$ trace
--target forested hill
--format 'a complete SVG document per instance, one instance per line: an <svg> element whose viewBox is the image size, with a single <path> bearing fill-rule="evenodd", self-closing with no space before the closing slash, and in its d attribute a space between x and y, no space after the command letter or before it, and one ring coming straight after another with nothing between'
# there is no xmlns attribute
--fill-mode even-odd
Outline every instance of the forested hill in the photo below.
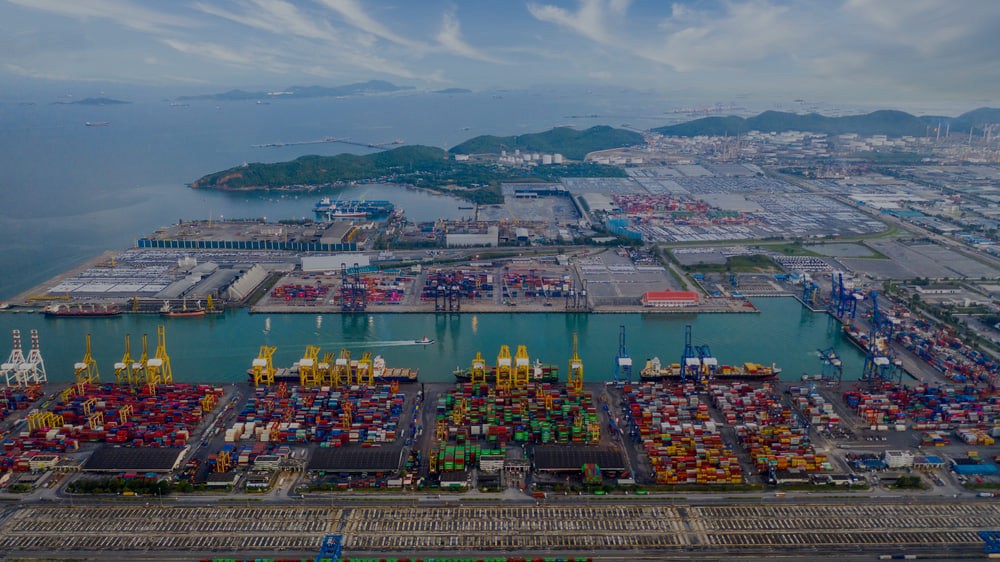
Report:
<svg viewBox="0 0 1000 562"><path fill-rule="evenodd" d="M588 152L643 144L644 140L642 135L632 131L604 126L596 126L585 130L577 130L570 127L557 127L544 132L512 136L499 136L487 135L475 137L452 148L450 152L454 154L496 154L504 150L511 151L518 150L531 152L558 153L570 159L582 160Z"/></svg>

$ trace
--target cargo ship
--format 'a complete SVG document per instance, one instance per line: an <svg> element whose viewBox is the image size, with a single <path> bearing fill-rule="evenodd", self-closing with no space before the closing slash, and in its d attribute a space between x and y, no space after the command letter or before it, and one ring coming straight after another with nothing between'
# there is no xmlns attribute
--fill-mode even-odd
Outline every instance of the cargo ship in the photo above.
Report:
<svg viewBox="0 0 1000 562"><path fill-rule="evenodd" d="M526 368L531 382L552 383L559 382L559 367L554 364L543 363L536 358L533 364L529 362L525 346L519 346L517 355L511 359L507 346L502 346L500 355L497 359L498 364L506 364L512 372L518 368ZM496 382L497 366L486 366L481 354L477 353L469 369L459 367L454 370L453 374L458 382L467 382L471 380L472 369L482 369L485 374L485 381L490 382Z"/></svg>
<svg viewBox="0 0 1000 562"><path fill-rule="evenodd" d="M692 378L708 378L728 380L772 380L777 378L782 370L774 364L765 365L749 362L738 366L722 365L697 365L695 374ZM667 365L661 364L659 357L655 357L647 360L645 366L640 372L640 379L644 381L671 380L680 380L682 376L681 364L677 363Z"/></svg>
<svg viewBox="0 0 1000 562"><path fill-rule="evenodd" d="M400 382L417 382L419 369L403 368L387 368L384 358L380 354L372 357L372 372L376 384L395 381ZM298 361L289 367L276 368L274 378L276 382L283 382L293 384L297 384L301 381ZM356 376L358 360L352 360L350 364L352 376ZM253 383L253 369L247 369L249 381Z"/></svg>
<svg viewBox="0 0 1000 562"><path fill-rule="evenodd" d="M169 302L165 302L160 311L160 315L163 317L172 318L185 318L202 317L206 315L207 311L203 308L198 307L192 309L188 309L185 302L180 310L173 309Z"/></svg>
<svg viewBox="0 0 1000 562"><path fill-rule="evenodd" d="M71 318L75 317L86 318L107 318L120 316L122 312L116 305L112 304L71 305L65 304L59 304L48 307L43 311L44 315L48 317Z"/></svg>

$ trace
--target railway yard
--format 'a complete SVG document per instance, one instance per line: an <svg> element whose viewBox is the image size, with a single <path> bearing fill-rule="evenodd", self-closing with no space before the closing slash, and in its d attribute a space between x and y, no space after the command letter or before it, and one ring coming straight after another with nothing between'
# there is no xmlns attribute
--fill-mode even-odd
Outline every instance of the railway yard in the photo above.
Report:
<svg viewBox="0 0 1000 562"><path fill-rule="evenodd" d="M345 555L353 558L367 556L460 556L475 552L477 556L573 556L582 552L601 560L710 556L741 557L762 555L807 556L822 552L837 553L849 558L899 552L929 555L945 553L962 558L982 555L982 542L977 531L993 526L1000 515L1000 506L992 503L969 504L876 502L863 504L834 502L785 504L746 502L724 505L680 501L667 504L656 502L593 503L562 505L393 506L389 505L297 506L29 506L6 509L1 525L0 549L23 558L40 552L50 556L70 555L77 559L121 559L129 553L142 552L147 559L192 560L225 552L239 552L246 556L310 556L326 533L343 535Z"/></svg>

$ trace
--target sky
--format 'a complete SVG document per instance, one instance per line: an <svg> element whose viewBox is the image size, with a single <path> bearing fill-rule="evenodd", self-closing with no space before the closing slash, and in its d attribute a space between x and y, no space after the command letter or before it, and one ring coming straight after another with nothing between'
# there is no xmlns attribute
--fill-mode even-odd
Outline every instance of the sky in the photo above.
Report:
<svg viewBox="0 0 1000 562"><path fill-rule="evenodd" d="M523 88L542 84L599 85L727 98L737 95L883 101L905 100L948 100L986 104L1000 97L1000 0L987 0L451 0L0 0L0 85L18 80L81 81L189 88L192 92L212 92L233 87L279 88L295 85L336 85L375 79L427 89L457 87L474 89Z"/></svg>

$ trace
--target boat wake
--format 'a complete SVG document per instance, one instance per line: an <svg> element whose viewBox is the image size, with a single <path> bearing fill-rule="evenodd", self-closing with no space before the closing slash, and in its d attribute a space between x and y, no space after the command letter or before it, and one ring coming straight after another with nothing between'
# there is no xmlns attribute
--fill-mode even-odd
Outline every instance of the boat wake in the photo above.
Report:
<svg viewBox="0 0 1000 562"><path fill-rule="evenodd" d="M320 345L324 346L346 348L350 349L353 348L391 347L414 346L425 345L416 340L395 340L375 341L353 342L327 342Z"/></svg>

